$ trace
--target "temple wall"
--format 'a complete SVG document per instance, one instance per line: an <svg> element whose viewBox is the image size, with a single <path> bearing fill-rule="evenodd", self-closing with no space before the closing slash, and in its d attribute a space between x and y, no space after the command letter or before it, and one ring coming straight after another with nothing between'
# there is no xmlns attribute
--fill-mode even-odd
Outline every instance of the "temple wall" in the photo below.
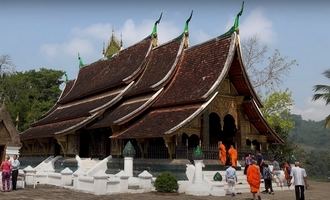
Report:
<svg viewBox="0 0 330 200"><path fill-rule="evenodd" d="M261 149L265 149L267 145L267 138L265 135L261 135L258 131L249 120L242 107L242 103L244 99L244 96L239 96L237 91L228 78L226 78L220 85L219 93L217 96L204 111L200 116L196 117L193 121L177 131L176 133L177 137L177 143L181 145L182 134L186 133L189 137L194 134L198 136L202 142L202 144L208 146L210 137L209 116L212 113L216 113L220 118L221 128L223 132L224 120L225 116L229 114L234 118L237 131L234 138L235 144L239 150L245 152L253 150L257 148L252 145L247 144L247 140L251 141L255 140L261 143Z"/></svg>
<svg viewBox="0 0 330 200"><path fill-rule="evenodd" d="M22 141L22 145L23 144L20 152L22 156L45 156L54 155L54 139L52 138L43 138L41 139L37 139Z"/></svg>

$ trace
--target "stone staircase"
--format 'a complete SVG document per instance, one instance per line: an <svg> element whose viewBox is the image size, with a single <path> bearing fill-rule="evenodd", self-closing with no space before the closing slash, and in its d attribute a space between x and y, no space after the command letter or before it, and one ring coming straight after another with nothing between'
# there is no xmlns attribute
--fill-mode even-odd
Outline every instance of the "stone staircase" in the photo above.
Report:
<svg viewBox="0 0 330 200"><path fill-rule="evenodd" d="M235 186L236 193L248 193L250 192L250 188L248 182L247 184L246 176L243 171L244 170L239 170L235 173L237 173L237 178L238 180ZM218 172L222 175L224 183L225 181L225 171L203 171L204 180L209 181L213 180L213 177L216 172ZM275 192L278 191L290 190L294 190L294 187L291 186L289 189L286 184L283 186L282 187L273 181L272 183L273 189ZM261 188L260 186L260 191L264 191L265 189L263 180L262 178ZM225 184L225 190L229 189L228 188L227 184Z"/></svg>
<svg viewBox="0 0 330 200"><path fill-rule="evenodd" d="M80 163L79 162L81 169L82 167L81 171L82 170L85 172L89 171L92 168L101 161L97 159L83 158L81 158Z"/></svg>

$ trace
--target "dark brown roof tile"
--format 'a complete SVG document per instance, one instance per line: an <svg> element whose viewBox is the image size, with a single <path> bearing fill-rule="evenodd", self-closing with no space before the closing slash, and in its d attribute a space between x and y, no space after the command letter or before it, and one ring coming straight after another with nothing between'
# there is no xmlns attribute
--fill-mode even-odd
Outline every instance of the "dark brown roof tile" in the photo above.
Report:
<svg viewBox="0 0 330 200"><path fill-rule="evenodd" d="M121 51L115 56L108 60L101 60L84 67L80 69L77 80L76 80L72 89L66 96L61 99L60 103L66 103L73 100L82 98L89 95L104 91L107 89L116 87L135 78L136 72L142 69L143 63L151 47L151 37L147 37L147 38L136 44L128 48Z"/></svg>
<svg viewBox="0 0 330 200"><path fill-rule="evenodd" d="M166 109L162 109L150 112L150 113L133 125L124 131L120 133L114 133L113 137L118 138L151 138L160 137L164 136L165 132L169 131L169 130L178 125L200 108L200 105L196 105L192 106L189 106L177 108Z"/></svg>
<svg viewBox="0 0 330 200"><path fill-rule="evenodd" d="M205 101L207 97L203 97L213 86L223 70L228 54L231 41L230 36L225 38L216 38L204 43L200 45L194 46L184 51L183 55L183 59L172 81L160 98L153 106L156 107L160 107L178 105L203 101Z"/></svg>
<svg viewBox="0 0 330 200"><path fill-rule="evenodd" d="M56 132L64 130L73 126L81 122L86 119L86 117L82 117L80 118L68 120L61 122L43 125L42 126L32 127L20 134L21 141L22 140L27 140L32 139L49 137L53 137Z"/></svg>

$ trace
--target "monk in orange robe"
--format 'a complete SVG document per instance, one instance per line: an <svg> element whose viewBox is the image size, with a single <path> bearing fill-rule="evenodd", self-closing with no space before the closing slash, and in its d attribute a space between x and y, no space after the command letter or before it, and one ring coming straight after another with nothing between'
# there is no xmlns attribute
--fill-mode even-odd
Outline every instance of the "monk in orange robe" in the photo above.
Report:
<svg viewBox="0 0 330 200"><path fill-rule="evenodd" d="M260 193L259 194L260 188L261 178L260 169L258 165L255 164L258 163L254 160L253 160L251 165L248 167L247 172L247 182L249 183L251 192L253 195L253 199L256 200L256 195L258 198L258 200L261 200Z"/></svg>
<svg viewBox="0 0 330 200"><path fill-rule="evenodd" d="M221 142L223 141L219 141L218 143L219 155L219 159L221 164L224 165L226 164L226 150L225 145Z"/></svg>
<svg viewBox="0 0 330 200"><path fill-rule="evenodd" d="M232 146L234 145L231 145L229 150L228 151L229 156L230 158L231 164L233 167L237 167L237 156L238 158L237 154L237 150Z"/></svg>

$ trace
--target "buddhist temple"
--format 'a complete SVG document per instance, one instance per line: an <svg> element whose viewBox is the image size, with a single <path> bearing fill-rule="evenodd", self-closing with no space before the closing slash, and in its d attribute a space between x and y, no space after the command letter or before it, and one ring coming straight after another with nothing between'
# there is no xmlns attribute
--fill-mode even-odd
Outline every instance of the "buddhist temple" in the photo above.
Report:
<svg viewBox="0 0 330 200"><path fill-rule="evenodd" d="M104 158L109 155L121 157L126 142L131 141L136 151L136 157L145 158L188 158L195 147L200 144L207 159L218 159L218 141L222 140L228 149L230 144L234 144L239 152L246 152L252 149L266 151L270 145L284 142L270 127L265 120L260 110L262 104L251 84L242 60L242 54L238 26L238 21L242 11L237 14L233 27L227 32L217 37L193 46L189 46L189 23L192 15L187 19L182 34L163 44L158 44L157 35L157 27L160 23L161 17L156 21L151 33L132 46L123 49L113 35L104 53L104 58L80 68L77 78L68 82L57 102L50 111L20 135L23 145L22 154L30 156L35 155L56 155Z"/></svg>
<svg viewBox="0 0 330 200"><path fill-rule="evenodd" d="M19 150L21 146L19 135L17 130L13 122L12 121L11 117L6 108L4 104L3 103L0 107L0 160L4 160L6 154L10 156L14 155L14 154L18 155L19 154Z"/></svg>

